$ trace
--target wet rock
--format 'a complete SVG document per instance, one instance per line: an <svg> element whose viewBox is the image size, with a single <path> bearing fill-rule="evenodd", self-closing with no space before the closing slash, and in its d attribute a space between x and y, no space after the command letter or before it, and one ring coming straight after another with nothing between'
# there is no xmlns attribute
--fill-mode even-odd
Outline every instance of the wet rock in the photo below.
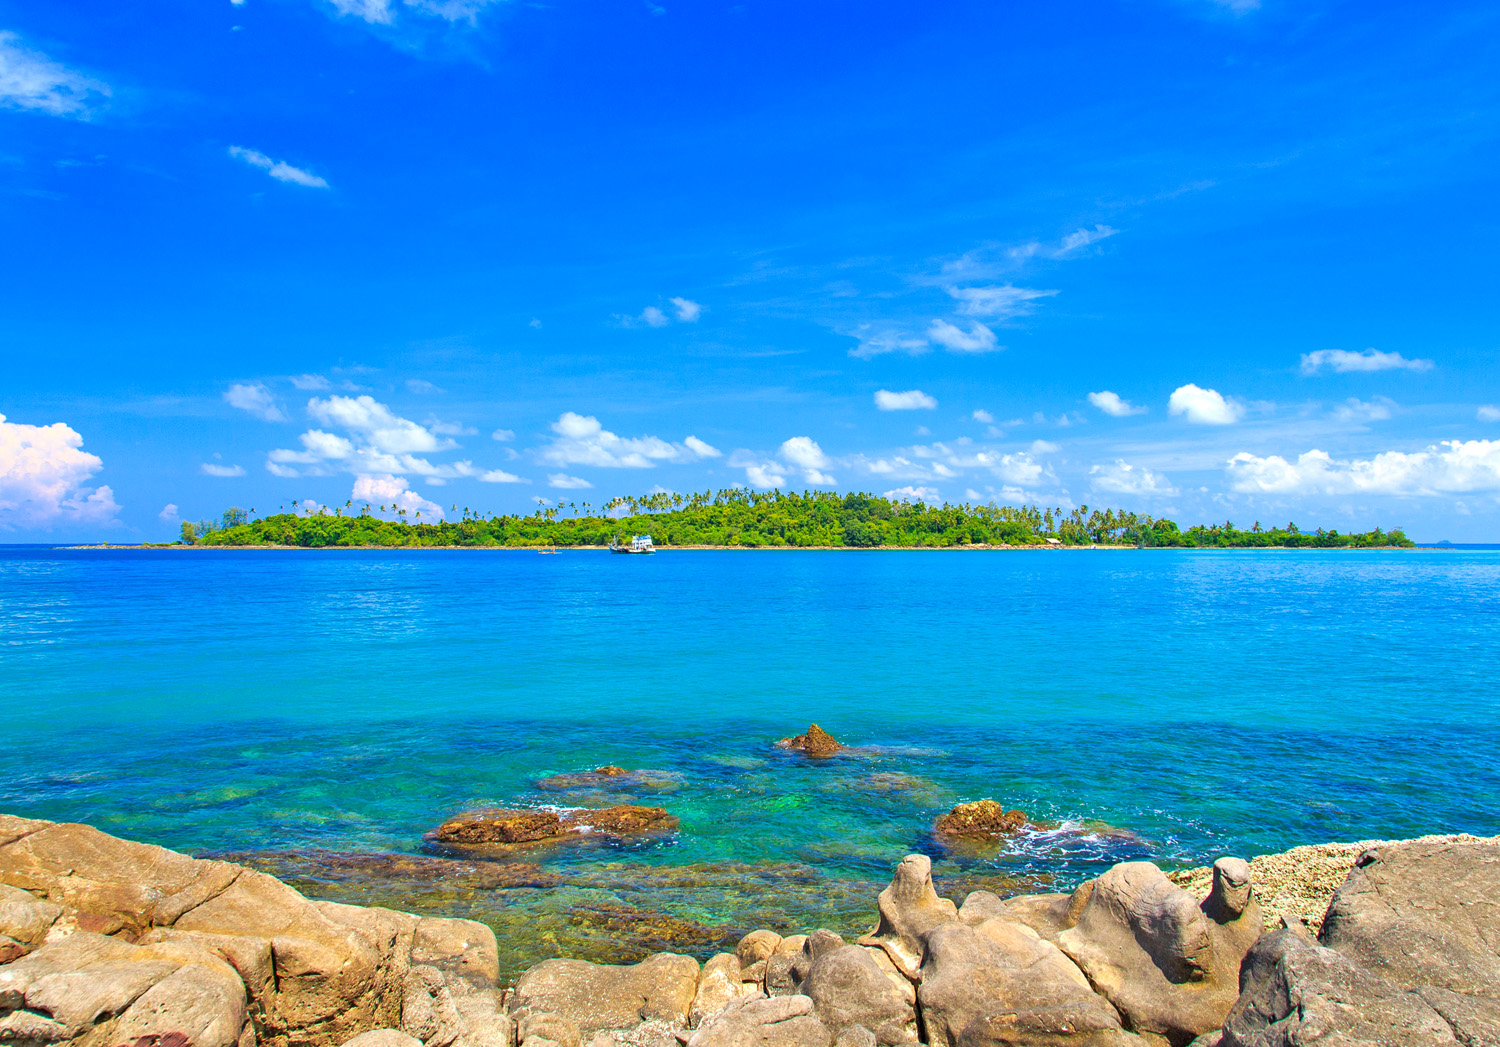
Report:
<svg viewBox="0 0 1500 1047"><path fill-rule="evenodd" d="M675 791L681 787L683 777L676 773L645 769L630 770L610 765L587 771L558 773L538 780L535 785L543 791L571 793L586 796L618 794L628 792L662 793Z"/></svg>
<svg viewBox="0 0 1500 1047"><path fill-rule="evenodd" d="M564 878L528 861L472 861L446 857L392 853L355 853L310 850L229 852L208 856L252 867L290 883L304 891L349 893L343 900L379 905L389 902L404 907L416 904L418 898L438 898L445 906L460 897L478 891L496 891L514 888L544 888L558 885Z"/></svg>
<svg viewBox="0 0 1500 1047"><path fill-rule="evenodd" d="M930 859L923 855L909 855L898 864L891 883L878 897L880 921L874 933L860 939L860 944L881 946L905 975L915 979L921 966L925 936L937 926L958 920L957 908L952 901L938 897L932 882Z"/></svg>
<svg viewBox="0 0 1500 1047"><path fill-rule="evenodd" d="M573 1023L586 1038L599 1030L628 1028L648 1020L663 1019L685 1027L697 989L700 965L690 957L661 952L637 964L627 966L597 965L578 960L560 959L544 961L527 971L519 980L514 991L518 1005L536 1013L554 1013Z"/></svg>
<svg viewBox="0 0 1500 1047"><path fill-rule="evenodd" d="M1313 1043L1377 1047L1424 1047L1456 1043L1450 1024L1417 993L1410 992L1331 949L1310 944L1294 932L1282 930L1261 938L1245 957L1243 974L1244 990L1223 1023L1218 1047L1297 1047Z"/></svg>
<svg viewBox="0 0 1500 1047"><path fill-rule="evenodd" d="M813 961L801 984L801 993L813 1000L816 1015L825 1026L836 1034L850 1026L861 1026L874 1032L881 1044L914 1042L916 1038L916 1012L911 1000L894 986L866 949L860 946L842 945L821 952Z"/></svg>
<svg viewBox="0 0 1500 1047"><path fill-rule="evenodd" d="M962 837L987 837L1012 834L1024 827L1028 821L1026 814L1019 810L1008 810L996 801L985 799L958 805L938 819L933 831L939 836Z"/></svg>
<svg viewBox="0 0 1500 1047"><path fill-rule="evenodd" d="M845 747L815 723L810 725L805 733L789 738L784 738L777 742L778 746L814 757L824 757L834 755Z"/></svg>
<svg viewBox="0 0 1500 1047"><path fill-rule="evenodd" d="M1075 1044L1090 1047L1123 1047L1140 1041L1125 1032L1114 1008L1093 990L1081 970L1055 946L1022 924L993 918L974 926L956 922L938 926L928 936L918 992L928 1043L936 1047L987 1047L992 1044Z"/></svg>
<svg viewBox="0 0 1500 1047"><path fill-rule="evenodd" d="M662 808L632 805L618 805L604 809L570 812L564 819L565 826L569 831L596 832L613 837L625 837L669 832L676 829L679 823L677 819Z"/></svg>
<svg viewBox="0 0 1500 1047"><path fill-rule="evenodd" d="M744 998L733 1003L699 1028L687 1042L687 1047L832 1047L833 1035L814 1014L813 1001L806 996L790 995L774 998Z"/></svg>
<svg viewBox="0 0 1500 1047"><path fill-rule="evenodd" d="M1221 910L1217 919L1209 916L1192 895L1173 884L1154 864L1143 862L1116 864L1109 872L1081 887L1069 905L1077 923L1057 935L1056 944L1082 969L1096 990L1110 1001L1133 1031L1175 1043L1185 1043L1220 1026L1238 994L1239 964L1262 930L1259 908L1251 898L1241 913L1230 918Z"/></svg>
<svg viewBox="0 0 1500 1047"><path fill-rule="evenodd" d="M595 836L616 841L638 836L668 833L677 827L679 821L663 808L621 804L605 808L573 810L562 813L540 810L485 809L463 813L448 821L428 835L434 843L464 847L479 845L522 845L553 842Z"/></svg>
<svg viewBox="0 0 1500 1047"><path fill-rule="evenodd" d="M739 959L734 954L722 953L712 957L704 964L700 974L696 992L689 1013L689 1026L695 1028L706 1018L718 1012L734 1000L746 994L744 990Z"/></svg>

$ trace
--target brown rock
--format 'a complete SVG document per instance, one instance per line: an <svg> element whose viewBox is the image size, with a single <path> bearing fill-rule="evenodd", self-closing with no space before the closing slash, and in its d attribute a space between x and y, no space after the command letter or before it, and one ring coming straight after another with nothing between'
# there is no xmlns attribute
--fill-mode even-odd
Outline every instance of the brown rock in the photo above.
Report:
<svg viewBox="0 0 1500 1047"><path fill-rule="evenodd" d="M685 1027L698 986L699 964L690 957L660 952L633 966L595 965L580 960L550 959L531 968L519 979L515 990L517 1003L531 1012L556 1014L574 1024L586 1038L599 1030L629 1028L643 1021L663 1019Z"/></svg>
<svg viewBox="0 0 1500 1047"><path fill-rule="evenodd" d="M564 832L561 817L557 812L531 809L485 809L462 814L446 822L433 832L432 837L440 842L459 843L523 843L560 836Z"/></svg>
<svg viewBox="0 0 1500 1047"><path fill-rule="evenodd" d="M618 805L597 810L585 810L570 812L563 817L563 824L568 831L579 832L593 831L614 837L623 837L668 832L678 827L678 819L662 808L631 805Z"/></svg>
<svg viewBox="0 0 1500 1047"><path fill-rule="evenodd" d="M812 1000L799 994L769 999L747 997L733 1003L704 1024L688 1041L688 1047L828 1047L833 1041L833 1033L815 1016Z"/></svg>
<svg viewBox="0 0 1500 1047"><path fill-rule="evenodd" d="M958 911L953 902L937 895L931 878L931 860L924 855L908 855L897 865L891 884L877 897L880 921L876 931L859 940L860 944L881 946L907 978L917 979L922 960L924 939L936 927L958 920Z"/></svg>
<svg viewBox="0 0 1500 1047"><path fill-rule="evenodd" d="M761 929L751 932L743 937L736 947L735 953L742 967L748 967L767 959L775 953L782 940L782 936L773 931Z"/></svg>
<svg viewBox="0 0 1500 1047"><path fill-rule="evenodd" d="M807 756L821 757L833 755L845 747L815 723L810 725L805 733L794 737L781 739L777 744L781 747L800 752Z"/></svg>
<svg viewBox="0 0 1500 1047"><path fill-rule="evenodd" d="M1026 814L1018 810L1007 810L998 802L987 799L957 805L947 814L939 818L935 826L935 831L939 836L982 837L1012 834L1026 825L1028 821Z"/></svg>

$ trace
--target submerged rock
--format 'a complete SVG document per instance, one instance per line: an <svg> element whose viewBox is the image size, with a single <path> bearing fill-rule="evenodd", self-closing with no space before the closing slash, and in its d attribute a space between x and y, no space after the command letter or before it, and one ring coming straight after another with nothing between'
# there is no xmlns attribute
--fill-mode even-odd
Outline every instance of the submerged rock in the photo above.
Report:
<svg viewBox="0 0 1500 1047"><path fill-rule="evenodd" d="M996 801L985 799L956 805L951 811L939 818L934 828L935 833L940 836L957 837L989 837L1012 834L1024 827L1028 822L1026 814L1019 810L1008 810Z"/></svg>
<svg viewBox="0 0 1500 1047"><path fill-rule="evenodd" d="M815 757L824 757L833 755L846 748L825 731L818 724L812 723L804 734L782 739L777 742L777 746Z"/></svg>
<svg viewBox="0 0 1500 1047"><path fill-rule="evenodd" d="M663 808L620 804L602 809L582 809L559 812L548 810L491 808L465 812L445 822L429 835L429 839L440 844L459 845L517 845L560 841L592 834L611 840L668 833L678 828L678 820Z"/></svg>
<svg viewBox="0 0 1500 1047"><path fill-rule="evenodd" d="M680 788L683 780L681 774L647 769L629 770L611 764L586 771L558 773L538 780L535 785L543 791L572 793L583 796L596 796L619 795L623 793L665 793L675 791Z"/></svg>

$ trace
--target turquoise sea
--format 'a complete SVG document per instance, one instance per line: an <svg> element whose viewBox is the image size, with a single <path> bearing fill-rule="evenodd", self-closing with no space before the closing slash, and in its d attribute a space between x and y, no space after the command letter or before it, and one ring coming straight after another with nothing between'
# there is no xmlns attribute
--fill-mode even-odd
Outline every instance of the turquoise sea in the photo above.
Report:
<svg viewBox="0 0 1500 1047"><path fill-rule="evenodd" d="M62 550L0 547L0 664L6 743L0 750L0 811L73 821L195 853L232 854L288 877L309 893L481 917L500 929L512 968L557 952L618 959L660 944L700 951L755 924L859 928L895 861L912 850L932 853L948 886L1067 887L1124 857L1184 865L1315 842L1453 831L1500 834L1500 552L1367 552L664 552L649 558L596 552ZM525 852L503 862L445 862L422 836L451 814L476 805L599 805L624 800L664 806L682 821L674 837L632 846ZM987 797L1024 810L1041 826L989 853L949 854L929 833L934 818L958 801ZM548 792L537 780L608 763L656 773L611 790ZM772 744L815 721L857 751L831 761L807 761Z"/></svg>

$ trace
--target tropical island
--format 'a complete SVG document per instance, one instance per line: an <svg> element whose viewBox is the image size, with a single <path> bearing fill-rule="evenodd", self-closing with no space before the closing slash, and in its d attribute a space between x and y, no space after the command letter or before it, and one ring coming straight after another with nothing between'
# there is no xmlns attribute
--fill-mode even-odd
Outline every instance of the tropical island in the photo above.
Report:
<svg viewBox="0 0 1500 1047"><path fill-rule="evenodd" d="M1296 524L1240 529L1230 522L1181 528L1171 519L1110 509L952 504L937 506L858 493L725 490L690 494L660 493L613 499L597 507L585 502L540 508L530 515L485 515L454 504L458 519L430 523L396 505L294 508L257 518L253 510L230 508L220 519L182 524L181 544L198 546L365 547L599 547L633 533L650 533L658 547L819 548L969 548L1034 546L1172 548L1414 548L1414 543L1399 529L1341 533L1336 530L1301 530Z"/></svg>

